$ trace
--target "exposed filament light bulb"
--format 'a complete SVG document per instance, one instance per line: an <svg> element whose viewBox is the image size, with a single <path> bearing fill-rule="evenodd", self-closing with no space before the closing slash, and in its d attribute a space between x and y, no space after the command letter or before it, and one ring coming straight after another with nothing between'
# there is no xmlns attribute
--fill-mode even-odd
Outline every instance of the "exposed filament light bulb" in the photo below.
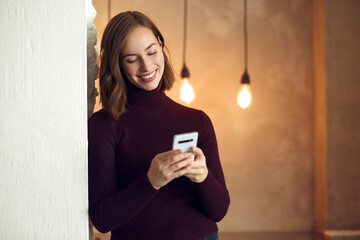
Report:
<svg viewBox="0 0 360 240"><path fill-rule="evenodd" d="M194 92L192 87L188 82L188 78L184 78L183 80L184 82L182 86L181 85L180 95L181 99L185 102L189 104L191 102L192 102L195 97Z"/></svg>
<svg viewBox="0 0 360 240"><path fill-rule="evenodd" d="M250 88L250 81L249 76L246 69L242 77L241 82L241 86L238 94L237 101L238 105L242 108L244 109L250 106L252 102L252 96Z"/></svg>
<svg viewBox="0 0 360 240"><path fill-rule="evenodd" d="M180 97L184 102L188 103L188 104L194 100L195 96L193 88L188 82L190 74L184 62L183 68L181 74L182 79L183 83L180 90Z"/></svg>
<svg viewBox="0 0 360 240"><path fill-rule="evenodd" d="M245 109L246 108L250 106L252 101L252 97L249 85L247 84L242 84L237 98L237 102L240 107Z"/></svg>

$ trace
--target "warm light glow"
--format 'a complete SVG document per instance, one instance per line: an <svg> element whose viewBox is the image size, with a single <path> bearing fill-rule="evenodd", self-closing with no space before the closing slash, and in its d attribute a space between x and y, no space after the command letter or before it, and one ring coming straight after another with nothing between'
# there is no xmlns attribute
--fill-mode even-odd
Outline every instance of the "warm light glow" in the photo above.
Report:
<svg viewBox="0 0 360 240"><path fill-rule="evenodd" d="M185 102L189 104L195 97L194 92L192 87L188 82L188 78L184 78L183 81L184 82L182 86L181 85L180 95L181 99Z"/></svg>
<svg viewBox="0 0 360 240"><path fill-rule="evenodd" d="M241 84L241 86L237 99L238 105L242 108L246 108L250 106L252 101L252 97L249 85L247 84Z"/></svg>

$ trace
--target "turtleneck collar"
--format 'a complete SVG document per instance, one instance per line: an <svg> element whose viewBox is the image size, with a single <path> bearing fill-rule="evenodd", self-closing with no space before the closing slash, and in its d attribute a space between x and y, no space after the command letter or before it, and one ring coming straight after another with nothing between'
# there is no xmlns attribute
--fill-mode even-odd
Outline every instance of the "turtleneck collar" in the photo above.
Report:
<svg viewBox="0 0 360 240"><path fill-rule="evenodd" d="M127 92L127 105L141 105L151 107L159 107L163 106L166 102L167 97L163 91L157 88L157 89L151 91L147 91L139 88L130 82L130 81L126 80Z"/></svg>

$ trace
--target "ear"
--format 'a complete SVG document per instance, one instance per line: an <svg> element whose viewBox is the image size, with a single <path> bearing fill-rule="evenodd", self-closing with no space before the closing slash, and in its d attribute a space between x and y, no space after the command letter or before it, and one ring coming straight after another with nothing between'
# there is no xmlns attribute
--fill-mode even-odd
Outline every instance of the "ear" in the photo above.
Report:
<svg viewBox="0 0 360 240"><path fill-rule="evenodd" d="M159 36L158 37L158 41L161 47L162 48L163 48L163 44Z"/></svg>

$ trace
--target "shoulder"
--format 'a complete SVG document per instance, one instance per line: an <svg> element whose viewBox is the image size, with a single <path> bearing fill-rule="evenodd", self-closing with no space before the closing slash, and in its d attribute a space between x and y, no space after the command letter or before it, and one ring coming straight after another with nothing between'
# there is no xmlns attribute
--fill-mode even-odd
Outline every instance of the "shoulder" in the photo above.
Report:
<svg viewBox="0 0 360 240"><path fill-rule="evenodd" d="M88 124L90 128L92 126L105 125L103 124L108 125L111 117L110 116L105 110L102 109L97 112L93 113L89 119L88 120Z"/></svg>
<svg viewBox="0 0 360 240"><path fill-rule="evenodd" d="M203 110L189 107L183 105L176 102L172 100L174 106L180 111L184 113L190 114L197 117L201 118L202 121L209 121L211 122L210 118L207 113L206 114Z"/></svg>
<svg viewBox="0 0 360 240"><path fill-rule="evenodd" d="M187 120L191 119L192 124L196 124L200 129L206 128L204 129L213 129L213 125L209 115L202 110L185 106L172 100L169 98L172 102L171 107L174 112L182 119Z"/></svg>
<svg viewBox="0 0 360 240"><path fill-rule="evenodd" d="M111 125L116 124L116 123L118 120L113 119L108 112L103 109L100 110L92 114L88 121L90 123L94 122L95 123L106 123ZM120 117L121 119L121 116Z"/></svg>
<svg viewBox="0 0 360 240"><path fill-rule="evenodd" d="M89 119L89 121L98 121L102 119L104 119L107 117L105 116L109 114L108 113L102 109L98 111L94 113L93 113Z"/></svg>
<svg viewBox="0 0 360 240"><path fill-rule="evenodd" d="M189 107L181 104L169 98L169 100L171 103L171 108L176 111L177 111L182 114L186 114L195 115L199 116L206 115L202 110L194 108Z"/></svg>
<svg viewBox="0 0 360 240"><path fill-rule="evenodd" d="M88 121L88 125L89 131L96 129L100 129L103 131L107 129L110 130L115 127L116 122L117 121L113 119L108 112L102 109L97 112L96 112L90 117Z"/></svg>
<svg viewBox="0 0 360 240"><path fill-rule="evenodd" d="M96 141L94 142L109 141L115 143L119 137L118 135L118 131L116 131L116 123L117 121L112 118L109 113L104 110L99 110L101 111L96 112L89 118L88 123L88 136L89 142L91 142Z"/></svg>

